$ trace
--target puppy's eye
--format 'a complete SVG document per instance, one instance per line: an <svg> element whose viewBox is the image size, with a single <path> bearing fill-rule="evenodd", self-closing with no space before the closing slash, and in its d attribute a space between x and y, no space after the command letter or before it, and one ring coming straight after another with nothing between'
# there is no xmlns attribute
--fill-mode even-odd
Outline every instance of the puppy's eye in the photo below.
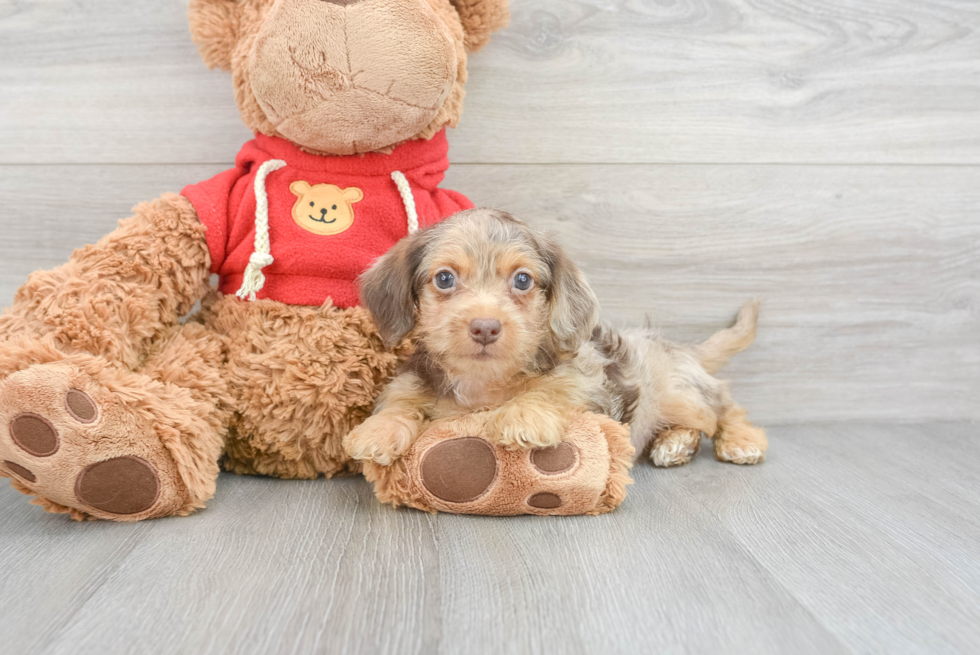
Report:
<svg viewBox="0 0 980 655"><path fill-rule="evenodd" d="M456 278L453 272L449 270L441 270L435 274L433 282L439 291L448 291L454 288L456 284Z"/></svg>
<svg viewBox="0 0 980 655"><path fill-rule="evenodd" d="M311 207L314 207L315 206L315 202L311 201L310 204Z"/></svg>
<svg viewBox="0 0 980 655"><path fill-rule="evenodd" d="M522 292L528 291L533 285L534 281L532 275L526 271L518 271L513 278L513 285L516 290Z"/></svg>
<svg viewBox="0 0 980 655"><path fill-rule="evenodd" d="M337 205L332 205L332 209L335 210L337 209Z"/></svg>

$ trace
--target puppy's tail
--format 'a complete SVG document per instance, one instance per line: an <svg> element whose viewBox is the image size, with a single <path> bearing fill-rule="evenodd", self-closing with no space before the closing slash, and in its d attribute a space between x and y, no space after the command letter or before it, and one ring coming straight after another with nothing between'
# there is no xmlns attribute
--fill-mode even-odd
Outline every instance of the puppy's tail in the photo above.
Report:
<svg viewBox="0 0 980 655"><path fill-rule="evenodd" d="M742 351L752 344L755 338L759 312L760 300L754 299L745 303L739 310L735 324L731 327L717 332L705 341L693 347L693 352L708 373L713 374L723 368L734 355Z"/></svg>

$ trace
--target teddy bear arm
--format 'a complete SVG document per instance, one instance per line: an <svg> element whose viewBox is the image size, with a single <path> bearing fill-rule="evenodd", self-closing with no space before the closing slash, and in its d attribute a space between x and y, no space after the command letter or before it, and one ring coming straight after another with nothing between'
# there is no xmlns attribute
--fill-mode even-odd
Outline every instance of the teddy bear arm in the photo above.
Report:
<svg viewBox="0 0 980 655"><path fill-rule="evenodd" d="M210 258L203 227L190 201L176 194L166 194L158 199L138 205L131 217L121 221L118 228L94 244L76 250L68 263L51 270L34 272L17 292L13 304L0 318L0 341L18 337L30 339L49 338L58 348L95 354L132 370L138 366L150 345L192 308L208 289Z"/></svg>

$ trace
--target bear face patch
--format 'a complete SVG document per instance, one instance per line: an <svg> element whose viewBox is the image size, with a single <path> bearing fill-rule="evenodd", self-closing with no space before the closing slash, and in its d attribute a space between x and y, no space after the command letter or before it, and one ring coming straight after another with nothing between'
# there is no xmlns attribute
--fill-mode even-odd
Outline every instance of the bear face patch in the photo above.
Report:
<svg viewBox="0 0 980 655"><path fill-rule="evenodd" d="M353 203L361 201L364 196L362 190L356 187L341 188L331 184L320 184L312 185L299 179L290 185L290 191L298 198L292 209L292 218L303 229L318 235L336 235L350 228L354 221Z"/></svg>

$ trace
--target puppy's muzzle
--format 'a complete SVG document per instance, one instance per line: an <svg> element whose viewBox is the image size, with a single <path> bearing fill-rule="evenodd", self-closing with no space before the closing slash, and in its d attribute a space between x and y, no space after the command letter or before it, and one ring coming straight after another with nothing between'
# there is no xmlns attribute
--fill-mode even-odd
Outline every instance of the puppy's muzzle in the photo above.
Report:
<svg viewBox="0 0 980 655"><path fill-rule="evenodd" d="M469 328L470 334L473 340L485 346L495 342L499 337L503 327L498 319L479 318L471 321Z"/></svg>

